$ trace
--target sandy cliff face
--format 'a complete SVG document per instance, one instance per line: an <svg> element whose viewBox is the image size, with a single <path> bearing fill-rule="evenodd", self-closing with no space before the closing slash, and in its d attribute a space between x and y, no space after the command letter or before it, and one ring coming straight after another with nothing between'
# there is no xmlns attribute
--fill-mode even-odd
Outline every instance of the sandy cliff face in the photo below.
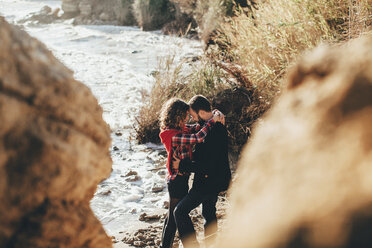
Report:
<svg viewBox="0 0 372 248"><path fill-rule="evenodd" d="M321 47L304 57L293 69L288 78L288 88L282 95L276 104L257 128L251 141L244 149L237 173L238 177L231 189L231 206L227 219L227 226L222 234L218 247L372 247L372 77L372 36L351 42L339 47Z"/></svg>
<svg viewBox="0 0 372 248"><path fill-rule="evenodd" d="M89 204L98 183L110 175L111 169L111 160L109 152L110 140L110 130L102 118L102 110L89 89L74 79L72 73L62 64L39 42L1 18L0 23L0 200L0 247L111 247L111 242L91 210Z"/></svg>

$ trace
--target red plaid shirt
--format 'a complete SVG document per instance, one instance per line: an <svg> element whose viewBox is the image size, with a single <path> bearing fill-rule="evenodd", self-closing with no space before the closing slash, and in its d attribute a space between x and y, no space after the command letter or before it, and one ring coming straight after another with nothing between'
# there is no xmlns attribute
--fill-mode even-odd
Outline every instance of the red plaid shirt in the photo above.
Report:
<svg viewBox="0 0 372 248"><path fill-rule="evenodd" d="M198 124L190 125L185 125L183 132L177 134L172 137L172 154L175 154L177 158L181 159L188 158L192 159L192 146L196 144L196 143L200 143L204 141L204 140L214 123L213 118L209 119L202 127ZM168 180L172 180L179 174L178 170L171 168L172 174L168 176Z"/></svg>

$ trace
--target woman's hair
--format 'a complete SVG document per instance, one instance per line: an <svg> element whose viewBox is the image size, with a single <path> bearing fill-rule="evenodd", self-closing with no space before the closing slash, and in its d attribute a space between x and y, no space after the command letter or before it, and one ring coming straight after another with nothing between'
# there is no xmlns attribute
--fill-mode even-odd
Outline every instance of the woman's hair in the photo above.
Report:
<svg viewBox="0 0 372 248"><path fill-rule="evenodd" d="M163 131L166 127L173 128L181 128L179 125L180 121L184 120L186 117L188 109L189 111L189 106L187 103L180 99L176 98L171 98L164 104L161 111L159 120L160 122L160 127Z"/></svg>

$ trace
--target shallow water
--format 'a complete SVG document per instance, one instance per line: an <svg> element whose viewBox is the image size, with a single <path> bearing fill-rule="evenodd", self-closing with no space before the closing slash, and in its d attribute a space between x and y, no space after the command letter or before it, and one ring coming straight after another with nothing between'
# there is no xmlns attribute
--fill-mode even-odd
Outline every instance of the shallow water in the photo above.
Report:
<svg viewBox="0 0 372 248"><path fill-rule="evenodd" d="M158 31L154 32L144 32L135 27L73 25L71 20L46 25L27 22L21 26L24 30L44 43L54 54L61 61L74 72L75 78L88 86L97 98L104 111L103 118L111 126L113 143L112 148L113 170L110 177L99 185L96 193L91 202L92 209L103 224L109 235L116 235L120 232L143 225L138 219L141 213L164 212L163 204L167 197L165 185L164 151L162 146L152 144L140 145L136 144L133 138L135 121L135 117L143 102L143 95L150 90L154 82L152 74L157 68L159 59L167 56L176 54L177 58L201 54L201 44L197 41L165 36ZM31 13L39 11L43 6L48 5L53 9L61 7L61 1L57 0L44 1L32 0L0 0L0 15L5 16L8 22L16 24L23 18ZM127 182L125 175L129 170L136 171L141 179L134 182ZM156 193L152 192L153 186L164 186L164 191Z"/></svg>

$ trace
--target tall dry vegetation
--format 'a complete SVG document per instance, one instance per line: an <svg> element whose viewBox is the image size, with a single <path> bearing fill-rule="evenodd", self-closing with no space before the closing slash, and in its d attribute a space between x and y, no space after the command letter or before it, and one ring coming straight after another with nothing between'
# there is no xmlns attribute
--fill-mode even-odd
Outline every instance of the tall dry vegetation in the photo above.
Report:
<svg viewBox="0 0 372 248"><path fill-rule="evenodd" d="M227 124L233 146L239 150L246 141L250 134L252 125L271 105L280 92L282 85L282 77L288 68L301 53L318 45L323 42L336 43L351 39L371 30L372 18L372 4L367 0L354 1L348 0L285 0L246 1L245 8L233 3L238 1L230 1L234 6L236 13L229 18L227 1L215 0L203 1L209 5L202 5L202 1L193 0L181 1L174 1L180 4L181 8L193 14L197 18L200 29L206 31L201 35L207 45L204 56L201 63L191 69L190 75L197 74L209 68L209 74L203 74L194 82L188 78L177 78L184 73L184 67L178 62L163 68L156 77L156 83L148 99L149 103L142 111L142 115L138 120L137 138L141 141L158 141L151 138L156 136L158 111L165 100L176 95L187 100L193 93L203 93L212 99L217 98L231 97L231 101L225 101L225 105L239 105L242 110L228 113ZM234 97L234 92L243 92L247 97L246 104L240 105L241 97ZM217 88L210 87L210 78L216 82L223 81L225 87ZM192 91L188 89L190 81L194 85L198 85L198 91ZM226 91L226 87L239 88L239 91ZM228 106L221 104L219 108L231 110ZM145 115L150 109L151 116ZM145 128L150 126L151 130Z"/></svg>
<svg viewBox="0 0 372 248"><path fill-rule="evenodd" d="M372 247L372 177L372 141L372 132L370 127L372 122L372 34L342 45L320 46L304 56L293 68L286 78L286 89L266 116L264 123L257 128L250 143L244 148L237 173L237 177L229 191L229 200L230 206L223 229L220 233L216 247L243 248L247 247L264 248L300 248L304 247L351 248Z"/></svg>
<svg viewBox="0 0 372 248"><path fill-rule="evenodd" d="M241 68L239 72L247 78L242 83L244 87L254 88L255 92L270 105L272 101L279 92L281 85L280 79L287 69L303 51L310 49L323 42L333 43L359 36L362 32L366 32L371 25L371 5L365 0L352 2L348 0L336 0L332 1L316 0L305 0L301 1L295 0L288 1L284 0L269 0L257 4L257 9L250 15L243 13L221 24L216 39L217 49L210 49L208 55L214 60L227 62L235 68Z"/></svg>
<svg viewBox="0 0 372 248"><path fill-rule="evenodd" d="M193 95L202 94L211 97L222 90L231 87L226 79L226 74L219 68L204 59L192 64L186 60L184 60L176 63L174 55L170 55L159 62L158 71L155 76L155 83L147 99L148 103L143 106L137 119L136 134L137 132L137 139L140 143L153 142L160 142L158 135L159 133L159 126L158 119L162 105L170 98L176 96L186 100L190 99Z"/></svg>

